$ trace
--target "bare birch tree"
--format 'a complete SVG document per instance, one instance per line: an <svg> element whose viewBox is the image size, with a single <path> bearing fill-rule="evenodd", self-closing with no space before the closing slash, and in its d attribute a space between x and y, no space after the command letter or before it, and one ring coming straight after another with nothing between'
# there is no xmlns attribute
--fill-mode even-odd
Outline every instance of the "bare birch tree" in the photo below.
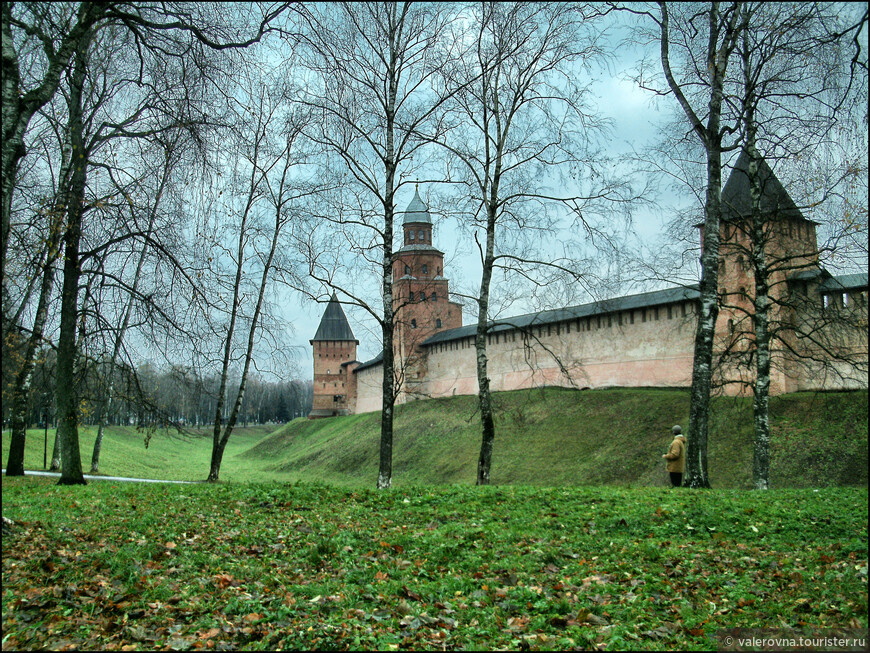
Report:
<svg viewBox="0 0 870 653"><path fill-rule="evenodd" d="M245 97L237 107L235 125L237 138L224 163L231 171L226 190L229 197L220 203L227 214L238 213L238 222L231 221L236 240L234 250L225 253L233 277L228 290L232 294L227 304L227 316L214 417L212 452L208 481L217 483L225 448L238 419L244 400L249 372L262 326L264 306L285 229L296 213L295 203L314 192L317 184L296 172L308 163L302 156L297 140L309 118L307 112L291 105L271 88L255 78L243 90ZM236 394L231 407L226 406L230 376L237 358L241 367ZM242 344L236 342L236 331L247 326Z"/></svg>
<svg viewBox="0 0 870 653"><path fill-rule="evenodd" d="M828 342L831 332L860 331L859 325L847 325L851 313L816 314L809 330L806 318L808 306L786 308L792 297L787 287L789 269L805 268L815 252L770 247L772 242L786 237L785 224L799 216L786 198L779 198L779 184L758 151L759 139L777 159L814 157L826 147L851 91L866 89L866 82L854 79L854 69L850 70L848 45L842 37L866 23L866 9L862 20L838 32L838 15L820 3L745 4L741 9L741 37L738 50L742 71L742 86L737 88L733 110L739 114L746 165L737 167L734 174L746 174L749 187L749 214L746 224L733 226L747 235L747 259L753 272L750 297L738 297L738 304L751 304L750 319L754 336L748 344L756 365L751 383L754 399L753 486L762 490L769 488L770 444L769 399L774 348L794 349L798 341L814 341L827 364L842 359L860 367L861 361L853 359L854 351ZM842 179L836 179L833 187L819 186L811 205L817 206L834 194ZM829 322L833 316L844 322L838 330L832 323L822 327L820 317ZM789 316L788 324L783 323L782 315ZM821 175L828 180L837 175Z"/></svg>
<svg viewBox="0 0 870 653"><path fill-rule="evenodd" d="M312 247L310 271L344 294L341 300L358 305L375 318L380 326L383 356L381 431L377 488L383 489L391 487L394 408L397 393L394 336L396 325L392 279L395 233L396 195L420 166L425 144L416 134L435 121L445 97L432 83L439 66L449 57L441 40L453 7L405 2L371 2L311 6L304 42L309 52L308 65L314 77L304 100L316 113L307 136L328 152L328 174L334 186L340 179L342 199L332 216L317 212L344 232L332 242L353 243L357 251L376 259L380 277L379 302L366 301L365 294L355 291L346 282L343 288L333 272L323 271L321 253Z"/></svg>
<svg viewBox="0 0 870 653"><path fill-rule="evenodd" d="M577 220L574 229L604 234L596 220L595 201L619 198L623 187L603 181L607 162L593 149L605 126L590 107L582 76L603 59L601 11L589 5L570 6L557 3L481 3L465 10L470 23L466 39L473 44L466 58L443 71L446 88L456 88L446 122L450 127L442 137L433 137L459 165L460 190L470 198L472 216L469 224L479 251L482 273L477 296L476 362L482 437L476 484L489 485L495 429L488 371L487 342L491 316L491 293L494 272L544 285L544 277L560 273L585 286L589 281L571 257L536 256L540 238L557 230L557 206ZM600 180L594 181L586 162L595 159Z"/></svg>
<svg viewBox="0 0 870 653"><path fill-rule="evenodd" d="M719 310L718 293L719 235L721 213L722 153L736 147L728 138L737 130L735 125L723 123L723 103L729 68L740 37L740 2L695 5L658 2L659 12L638 10L629 5L626 10L650 19L654 25L653 35L659 46L660 61L665 83L658 87L648 75L637 78L641 86L661 95L673 95L703 151L706 161L706 172L701 261L700 304L695 337L686 463L683 485L693 488L710 488L707 466L707 447L715 329Z"/></svg>

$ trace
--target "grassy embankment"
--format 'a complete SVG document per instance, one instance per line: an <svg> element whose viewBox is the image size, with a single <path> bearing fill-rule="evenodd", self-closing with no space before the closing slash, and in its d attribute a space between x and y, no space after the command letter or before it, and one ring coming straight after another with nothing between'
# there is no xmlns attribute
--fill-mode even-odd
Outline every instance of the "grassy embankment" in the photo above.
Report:
<svg viewBox="0 0 870 653"><path fill-rule="evenodd" d="M670 442L670 425L688 425L689 400L687 391L644 389L581 391L553 388L544 390L495 393L497 429L492 472L493 484L554 486L597 485L663 486L667 481L661 456ZM221 478L230 482L315 480L353 488L373 485L378 465L379 413L320 420L298 419L268 434L268 427L258 427L233 433L225 454ZM773 487L821 487L835 485L867 485L868 439L868 393L858 392L786 395L771 400L772 444L771 482ZM406 404L397 408L394 441L393 478L395 485L474 483L480 439L475 397L459 397ZM156 433L145 450L142 435L133 429L110 429L106 435L101 464L103 474L196 481L207 476L211 436L182 437ZM710 477L714 488L750 488L752 452L752 402L750 398L716 398L713 403L709 452ZM27 469L42 469L42 431L29 432L26 462ZM88 470L94 429L82 429L82 457ZM3 460L7 457L8 437L3 438Z"/></svg>

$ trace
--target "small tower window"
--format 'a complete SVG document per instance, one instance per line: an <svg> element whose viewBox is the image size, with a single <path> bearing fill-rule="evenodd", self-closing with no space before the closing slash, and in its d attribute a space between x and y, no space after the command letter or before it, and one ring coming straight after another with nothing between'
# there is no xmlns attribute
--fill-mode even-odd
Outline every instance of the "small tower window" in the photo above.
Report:
<svg viewBox="0 0 870 653"><path fill-rule="evenodd" d="M420 291L420 301L422 302L426 301L426 298L425 291Z"/></svg>
<svg viewBox="0 0 870 653"><path fill-rule="evenodd" d="M416 319L412 319L411 322L411 327L412 329L416 329L417 325L416 323Z"/></svg>
<svg viewBox="0 0 870 653"><path fill-rule="evenodd" d="M415 233L412 229L409 233L410 233L410 240L413 241L415 240Z"/></svg>
<svg viewBox="0 0 870 653"><path fill-rule="evenodd" d="M442 320L439 318L437 318L435 322L436 329L437 328L441 328L442 326Z"/></svg>
<svg viewBox="0 0 870 653"><path fill-rule="evenodd" d="M421 229L418 233L418 238L422 243L424 240L424 231L422 230Z"/></svg>
<svg viewBox="0 0 870 653"><path fill-rule="evenodd" d="M411 291L409 293L409 301L413 302L414 300L414 293L415 292Z"/></svg>
<svg viewBox="0 0 870 653"><path fill-rule="evenodd" d="M428 274L428 266L425 264L423 264L422 267L422 274L424 275Z"/></svg>
<svg viewBox="0 0 870 653"><path fill-rule="evenodd" d="M437 293L433 291L431 294L430 300L433 301L437 301Z"/></svg>
<svg viewBox="0 0 870 653"><path fill-rule="evenodd" d="M404 269L405 274L409 275L411 274L411 270L410 266L406 265L405 264Z"/></svg>

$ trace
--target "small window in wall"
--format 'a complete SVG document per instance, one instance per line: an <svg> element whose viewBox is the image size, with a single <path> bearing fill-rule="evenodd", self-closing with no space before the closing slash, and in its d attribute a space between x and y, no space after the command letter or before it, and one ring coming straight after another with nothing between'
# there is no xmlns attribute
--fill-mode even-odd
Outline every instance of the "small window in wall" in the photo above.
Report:
<svg viewBox="0 0 870 653"><path fill-rule="evenodd" d="M416 329L417 325L416 323L416 319L412 319L411 322L411 327L412 329Z"/></svg>
<svg viewBox="0 0 870 653"><path fill-rule="evenodd" d="M597 319L597 328L599 328L600 329L602 325L602 321L601 316L598 316Z"/></svg>
<svg viewBox="0 0 870 653"><path fill-rule="evenodd" d="M414 293L415 292L411 291L409 293L409 301L412 302L415 300Z"/></svg>
<svg viewBox="0 0 870 653"><path fill-rule="evenodd" d="M425 264L422 265L422 269L421 271L423 275L429 274L428 273L428 266Z"/></svg>
<svg viewBox="0 0 870 653"><path fill-rule="evenodd" d="M411 274L411 270L410 266L406 265L404 267L404 271L406 275L410 275Z"/></svg>
<svg viewBox="0 0 870 653"><path fill-rule="evenodd" d="M647 320L647 313L646 309L642 309L641 314L642 319L642 323L645 323Z"/></svg>
<svg viewBox="0 0 870 653"><path fill-rule="evenodd" d="M607 325L608 327L612 327L612 317L613 316L609 315L607 317Z"/></svg>
<svg viewBox="0 0 870 653"><path fill-rule="evenodd" d="M415 240L415 233L412 229L409 233L410 235L410 240L413 241Z"/></svg>
<svg viewBox="0 0 870 653"><path fill-rule="evenodd" d="M437 318L436 321L436 328L441 328L442 326L442 320L439 318Z"/></svg>
<svg viewBox="0 0 870 653"><path fill-rule="evenodd" d="M673 315L672 314L672 307L670 304L668 307L668 319L672 319Z"/></svg>
<svg viewBox="0 0 870 653"><path fill-rule="evenodd" d="M634 311L632 310L633 311L629 311L629 322L630 324L634 324Z"/></svg>
<svg viewBox="0 0 870 653"><path fill-rule="evenodd" d="M433 291L431 294L430 300L433 301L437 301L437 293Z"/></svg>
<svg viewBox="0 0 870 653"><path fill-rule="evenodd" d="M686 309L686 305L687 304L683 303L681 305L681 314L684 318L685 317L687 313Z"/></svg>
<svg viewBox="0 0 870 653"><path fill-rule="evenodd" d="M424 240L424 231L420 230L419 232L418 230L418 238L422 243Z"/></svg>
<svg viewBox="0 0 870 653"><path fill-rule="evenodd" d="M422 303L422 301L426 301L426 298L425 291L420 291L420 295L419 299Z"/></svg>
<svg viewBox="0 0 870 653"><path fill-rule="evenodd" d="M441 267L439 266L435 269L437 269L437 275L440 276L441 274Z"/></svg>

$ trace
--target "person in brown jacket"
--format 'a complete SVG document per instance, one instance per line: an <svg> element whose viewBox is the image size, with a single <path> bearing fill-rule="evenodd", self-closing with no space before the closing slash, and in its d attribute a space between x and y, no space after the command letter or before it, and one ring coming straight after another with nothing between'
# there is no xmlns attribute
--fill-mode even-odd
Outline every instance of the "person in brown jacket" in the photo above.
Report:
<svg viewBox="0 0 870 653"><path fill-rule="evenodd" d="M679 487L682 483L682 478L685 467L685 462L686 440L682 434L680 425L676 425L672 427L672 431L674 438L667 453L662 456L667 462L666 469L670 476L672 487Z"/></svg>

